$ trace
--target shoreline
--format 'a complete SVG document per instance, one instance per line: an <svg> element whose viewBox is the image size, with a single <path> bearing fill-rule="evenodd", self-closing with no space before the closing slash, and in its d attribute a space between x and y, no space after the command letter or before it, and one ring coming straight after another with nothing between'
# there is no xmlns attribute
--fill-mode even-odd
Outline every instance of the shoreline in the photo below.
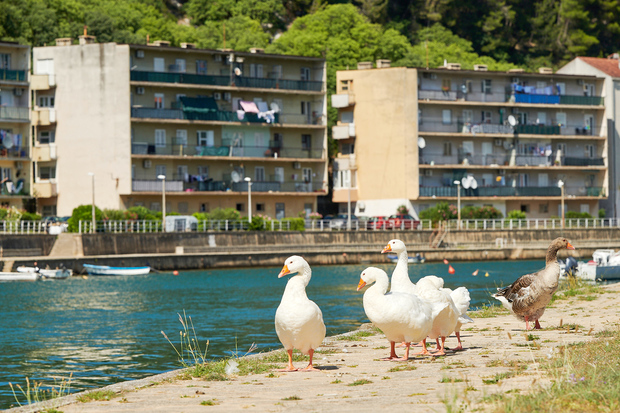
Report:
<svg viewBox="0 0 620 413"><path fill-rule="evenodd" d="M35 405L14 408L7 411L18 413L61 407L64 413L121 411L150 413L156 405L160 411L204 411L203 402L213 401L211 408L221 411L276 411L292 409L299 411L375 411L379 409L416 407L423 411L446 411L446 406L442 400L452 394L466 394L471 404L467 411L486 395L529 388L533 382L544 385L551 382L539 369L536 359L554 353L556 347L570 343L592 340L597 332L617 326L620 311L616 304L620 291L620 284L602 285L603 294L597 294L593 301L572 297L556 300L541 319L543 330L524 332L524 324L511 315L500 315L490 318L474 318L474 324L465 325L462 334L465 351L453 353L441 358L413 357L407 362L386 362L377 360L387 354L387 340L380 334L356 338L357 331L373 331L368 324L362 325L360 329L325 339L315 359L322 371L284 373L276 372L233 377L230 381L181 380L177 378L182 369L128 382L119 383ZM110 390L120 395L109 401L76 402L78 395L101 390ZM484 381L512 370L506 361L520 366L517 373L490 385ZM447 341L448 347L456 345L452 335ZM248 356L261 359L270 353ZM294 363L299 367L306 366L302 361ZM397 349L399 355L404 349Z"/></svg>

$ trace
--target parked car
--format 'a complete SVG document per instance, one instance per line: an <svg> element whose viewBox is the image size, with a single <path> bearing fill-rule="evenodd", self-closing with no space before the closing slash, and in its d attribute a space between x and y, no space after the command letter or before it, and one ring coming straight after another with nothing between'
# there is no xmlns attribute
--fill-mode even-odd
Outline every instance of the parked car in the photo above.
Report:
<svg viewBox="0 0 620 413"><path fill-rule="evenodd" d="M340 214L329 221L329 225L330 229L347 229L348 215L346 214ZM358 227L354 221L359 221L358 217L351 215L351 224L352 228Z"/></svg>
<svg viewBox="0 0 620 413"><path fill-rule="evenodd" d="M48 233L56 235L67 230L69 217L46 216L41 220L46 228Z"/></svg>
<svg viewBox="0 0 620 413"><path fill-rule="evenodd" d="M387 229L387 217L383 216L374 216L376 217L371 217L367 220L366 224L366 228L370 230L375 230Z"/></svg>
<svg viewBox="0 0 620 413"><path fill-rule="evenodd" d="M386 229L417 229L421 221L415 220L413 216L406 214L396 214L390 216L387 221Z"/></svg>

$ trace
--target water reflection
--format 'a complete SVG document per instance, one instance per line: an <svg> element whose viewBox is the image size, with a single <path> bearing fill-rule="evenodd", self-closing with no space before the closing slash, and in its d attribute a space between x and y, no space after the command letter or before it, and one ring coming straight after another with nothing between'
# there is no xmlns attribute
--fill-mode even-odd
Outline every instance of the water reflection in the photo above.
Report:
<svg viewBox="0 0 620 413"><path fill-rule="evenodd" d="M274 315L287 281L276 277L282 267L260 268L181 272L179 276L165 273L131 277L78 277L62 281L25 283L13 282L0 284L0 345L3 350L0 355L0 410L15 402L7 382L24 383L26 378L53 382L49 377L66 378L73 372L72 389L79 390L147 376L180 367L176 355L160 332L164 331L178 347L178 333L182 328L177 315L185 312L191 318L200 342L210 341L208 357L221 357L235 350L242 354L255 342L260 352L280 347L273 325ZM315 266L307 294L322 308L328 335L338 334L358 327L360 323L367 321L362 308L362 292L356 292L359 275L367 265ZM450 289L464 284L470 289L473 307L490 301L488 290L513 280L519 275L540 269L543 264L538 261L452 263L457 274L449 275L445 264L416 264L409 267L412 281L430 273L443 277ZM378 265L391 275L394 265ZM471 275L476 269L480 270L477 278ZM488 270L490 277L483 277Z"/></svg>

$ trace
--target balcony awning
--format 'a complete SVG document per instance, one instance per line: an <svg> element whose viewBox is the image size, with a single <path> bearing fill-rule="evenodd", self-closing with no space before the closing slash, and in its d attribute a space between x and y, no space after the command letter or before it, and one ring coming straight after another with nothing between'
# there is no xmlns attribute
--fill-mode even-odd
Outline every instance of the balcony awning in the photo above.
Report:
<svg viewBox="0 0 620 413"><path fill-rule="evenodd" d="M208 112L215 112L219 111L218 105L214 98L210 97L202 97L198 98L192 97L180 97L180 99L183 111Z"/></svg>

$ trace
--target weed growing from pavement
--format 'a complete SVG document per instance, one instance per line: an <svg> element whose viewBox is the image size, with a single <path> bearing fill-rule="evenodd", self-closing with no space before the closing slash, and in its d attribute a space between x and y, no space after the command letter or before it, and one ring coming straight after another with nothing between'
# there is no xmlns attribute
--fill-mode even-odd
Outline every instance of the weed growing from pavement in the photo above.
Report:
<svg viewBox="0 0 620 413"><path fill-rule="evenodd" d="M109 401L114 398L117 394L110 390L97 390L99 391L94 391L82 394L77 396L76 400L82 403L85 403L93 401Z"/></svg>
<svg viewBox="0 0 620 413"><path fill-rule="evenodd" d="M285 398L283 398L280 400L289 401L302 400L299 396L295 395L291 396Z"/></svg>
<svg viewBox="0 0 620 413"><path fill-rule="evenodd" d="M36 403L65 396L70 394L71 387L72 373L71 373L68 379L62 379L58 382L56 378L54 378L54 385L46 385L41 382L31 381L26 376L26 387L24 388L19 384L15 384L15 388L9 381L9 384L16 402L20 407L22 405L19 400L16 390L17 389L25 399L28 404Z"/></svg>
<svg viewBox="0 0 620 413"><path fill-rule="evenodd" d="M204 405L209 406L219 405L220 403L216 400L218 399L209 399L211 400L206 400L201 402L200 405Z"/></svg>
<svg viewBox="0 0 620 413"><path fill-rule="evenodd" d="M372 383L372 381L365 379L360 379L358 380L357 380L352 383L348 384L348 386L357 386L361 385L368 384Z"/></svg>
<svg viewBox="0 0 620 413"><path fill-rule="evenodd" d="M349 335L338 336L338 340L347 341L365 341L364 337L367 337L372 336L376 334L376 332L370 331L358 331L354 333Z"/></svg>

